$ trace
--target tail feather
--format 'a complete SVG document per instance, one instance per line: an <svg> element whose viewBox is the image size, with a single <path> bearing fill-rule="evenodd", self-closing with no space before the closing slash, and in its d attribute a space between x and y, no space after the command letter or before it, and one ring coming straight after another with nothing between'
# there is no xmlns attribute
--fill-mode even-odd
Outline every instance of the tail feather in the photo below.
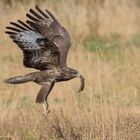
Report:
<svg viewBox="0 0 140 140"><path fill-rule="evenodd" d="M19 77L14 77L12 78L6 79L2 82L6 83L13 84L18 84L19 82Z"/></svg>
<svg viewBox="0 0 140 140"><path fill-rule="evenodd" d="M19 76L10 78L3 81L5 83L14 84L18 84L25 83L31 81L32 81L32 77L30 76L25 76L27 75L23 76Z"/></svg>

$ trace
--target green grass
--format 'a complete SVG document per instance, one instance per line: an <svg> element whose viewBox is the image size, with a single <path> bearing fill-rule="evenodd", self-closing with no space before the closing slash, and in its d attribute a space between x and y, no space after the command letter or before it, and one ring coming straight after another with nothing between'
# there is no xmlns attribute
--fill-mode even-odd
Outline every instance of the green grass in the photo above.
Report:
<svg viewBox="0 0 140 140"><path fill-rule="evenodd" d="M140 47L140 34L137 34L133 36L127 41L126 45L129 47Z"/></svg>
<svg viewBox="0 0 140 140"><path fill-rule="evenodd" d="M105 51L112 51L116 49L119 49L120 47L119 41L117 40L119 40L118 36L114 34L115 35L110 36L112 37L106 38L96 37L88 39L85 41L84 46L87 50L94 51L100 50Z"/></svg>

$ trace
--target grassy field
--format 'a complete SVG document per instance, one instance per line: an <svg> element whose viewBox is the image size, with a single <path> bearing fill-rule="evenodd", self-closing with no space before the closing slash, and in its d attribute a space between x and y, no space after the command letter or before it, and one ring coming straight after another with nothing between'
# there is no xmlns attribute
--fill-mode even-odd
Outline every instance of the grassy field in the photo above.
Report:
<svg viewBox="0 0 140 140"><path fill-rule="evenodd" d="M52 0L32 1L22 0L22 2L18 2L9 0L0 0L0 13L1 20L0 35L1 35L0 42L0 80L17 75L22 75L36 70L25 68L22 64L22 54L20 50L9 38L4 32L10 21L15 21L18 19L25 20L25 13L36 4L40 5L41 8L47 8L54 13L64 26L67 28L71 35L73 44L68 57L68 65L80 71L86 80L86 85L85 89L82 93L78 93L80 79L75 79L70 81L56 84L48 99L51 110L50 115L46 118L42 115L43 111L42 105L35 103L36 96L41 86L31 83L16 85L8 85L1 82L0 85L0 140L140 140L140 4L139 0L75 0Z"/></svg>

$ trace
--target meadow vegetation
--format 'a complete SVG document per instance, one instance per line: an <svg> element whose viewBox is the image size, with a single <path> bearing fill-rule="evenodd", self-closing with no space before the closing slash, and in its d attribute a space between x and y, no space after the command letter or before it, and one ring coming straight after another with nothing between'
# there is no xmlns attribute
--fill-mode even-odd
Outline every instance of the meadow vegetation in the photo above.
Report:
<svg viewBox="0 0 140 140"><path fill-rule="evenodd" d="M66 0L35 0L31 1L25 0L0 0L0 15L1 19L0 36L0 82L4 79L12 76L25 74L36 70L32 69L24 68L22 64L22 54L20 50L9 38L4 32L10 21L15 21L18 19L26 21L25 13L37 3L42 8L48 8L61 22L68 30L71 35L73 44L68 57L68 65L80 71L86 80L86 85L85 90L81 93L77 93L79 86L79 79L75 79L64 83L57 83L49 96L48 100L51 110L50 115L46 118L42 115L43 109L41 105L35 103L35 99L40 87L34 83L30 83L18 85L8 85L1 82L0 85L0 140L10 139L15 140L140 140L140 4L139 0Z"/></svg>

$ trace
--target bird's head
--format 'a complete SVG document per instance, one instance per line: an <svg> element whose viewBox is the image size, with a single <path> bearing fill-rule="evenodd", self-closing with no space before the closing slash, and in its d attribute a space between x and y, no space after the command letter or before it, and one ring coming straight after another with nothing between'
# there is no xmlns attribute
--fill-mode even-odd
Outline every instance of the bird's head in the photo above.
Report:
<svg viewBox="0 0 140 140"><path fill-rule="evenodd" d="M80 92L84 90L85 84L85 80L83 76L76 70L71 68L68 68L68 72L69 71L71 76L74 78L77 78L75 77L80 78L80 87L78 92Z"/></svg>
<svg viewBox="0 0 140 140"><path fill-rule="evenodd" d="M77 70L70 68L69 69L70 74L74 77L74 78L78 76L79 72Z"/></svg>

